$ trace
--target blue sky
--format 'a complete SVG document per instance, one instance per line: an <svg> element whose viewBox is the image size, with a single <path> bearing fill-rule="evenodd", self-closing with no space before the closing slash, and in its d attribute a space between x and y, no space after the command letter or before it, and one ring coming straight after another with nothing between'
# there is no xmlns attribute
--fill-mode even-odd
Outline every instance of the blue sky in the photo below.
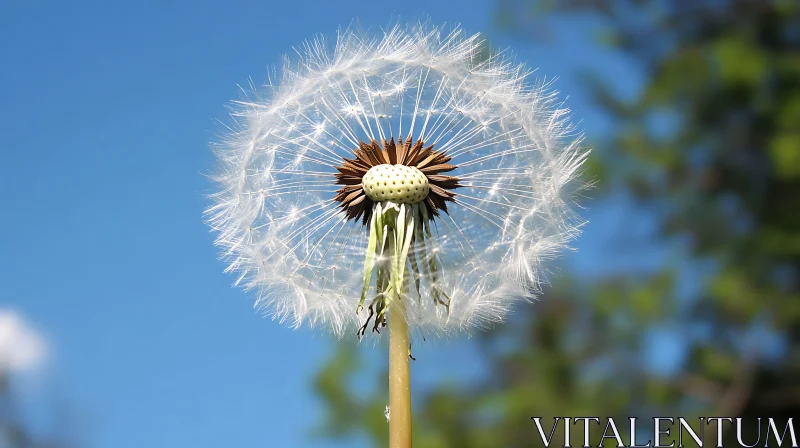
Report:
<svg viewBox="0 0 800 448"><path fill-rule="evenodd" d="M0 224L0 307L17 310L46 337L51 353L42 401L64 396L72 420L91 447L127 447L315 446L306 433L321 415L309 381L331 352L332 343L325 335L287 329L254 312L249 295L231 286L201 215L212 187L202 175L214 167L208 143L214 139L215 119L225 119L225 103L238 97L237 84L265 80L268 68L301 42L317 33L331 34L357 17L362 25L379 27L397 18L410 20L427 16L435 23L460 23L469 31L487 32L495 45L512 46L521 60L540 69L539 74L560 77L557 87L567 94L588 133L601 132L606 123L589 108L586 92L579 88L573 69L583 63L604 63L622 85L636 84L624 62L588 53L577 36L546 47L523 44L496 30L493 23L494 2L436 2L412 0L401 4L360 1L278 2L27 2L12 0L0 3L0 188L3 203ZM475 364L467 342L423 347L417 357L432 360L417 371L420 384L458 376L455 366ZM598 263L596 244L603 240L602 227L589 231L578 247L588 253L579 263L588 270Z"/></svg>

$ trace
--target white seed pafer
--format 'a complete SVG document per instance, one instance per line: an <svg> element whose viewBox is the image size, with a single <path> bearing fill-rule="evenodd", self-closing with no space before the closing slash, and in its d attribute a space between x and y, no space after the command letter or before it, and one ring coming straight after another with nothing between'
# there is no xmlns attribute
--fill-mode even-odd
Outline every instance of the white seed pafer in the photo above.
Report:
<svg viewBox="0 0 800 448"><path fill-rule="evenodd" d="M426 176L417 168L398 164L394 165L382 164L370 168L363 177L362 184L365 194L374 201L391 201L397 203L415 204L423 201L427 196L430 190L429 182Z"/></svg>

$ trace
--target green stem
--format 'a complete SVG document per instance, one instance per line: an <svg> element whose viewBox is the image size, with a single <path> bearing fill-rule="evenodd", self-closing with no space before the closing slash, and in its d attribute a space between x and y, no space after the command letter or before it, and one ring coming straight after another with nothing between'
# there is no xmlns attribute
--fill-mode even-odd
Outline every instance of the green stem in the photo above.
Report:
<svg viewBox="0 0 800 448"><path fill-rule="evenodd" d="M390 448L411 448L412 444L411 436L412 432L410 382L409 346L408 323L404 312L402 300L395 300L389 318L390 341L389 362L389 396L390 416L389 420Z"/></svg>
<svg viewBox="0 0 800 448"><path fill-rule="evenodd" d="M412 431L410 385L409 338L407 315L405 301L407 297L407 286L406 266L410 244L414 231L414 214L417 208L404 204L400 204L395 223L392 237L391 284L393 288L391 292L389 320L389 351L390 441L390 448L410 448L412 444Z"/></svg>

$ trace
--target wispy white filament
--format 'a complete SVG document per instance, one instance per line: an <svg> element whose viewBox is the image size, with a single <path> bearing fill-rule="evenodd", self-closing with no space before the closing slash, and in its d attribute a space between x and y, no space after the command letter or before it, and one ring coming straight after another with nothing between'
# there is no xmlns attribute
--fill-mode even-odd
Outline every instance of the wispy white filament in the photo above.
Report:
<svg viewBox="0 0 800 448"><path fill-rule="evenodd" d="M455 203L448 203L449 213L436 218L427 248L411 247L421 262L435 256L440 268L437 277L421 276L419 298L413 285L405 301L410 327L428 336L485 326L502 320L516 301L533 299L543 280L541 262L557 253L577 235L578 221L571 211L570 185L588 152L580 147L581 138L567 123L568 110L562 107L546 83L529 83L530 70L502 54L486 54L479 35L467 36L460 28L446 34L441 28L420 25L409 28L396 26L375 37L352 31L340 32L332 49L322 37L305 44L295 59L285 62L281 79L234 106L232 127L216 151L221 166L215 178L219 188L207 213L231 272L237 273L237 283L257 293L257 305L292 325L325 326L338 336L361 326L368 312L355 315L361 292L367 233L360 222L348 221L333 200L335 167L351 156L359 142L412 136L452 156L460 182ZM451 298L450 310L435 305L432 291L438 288Z"/></svg>

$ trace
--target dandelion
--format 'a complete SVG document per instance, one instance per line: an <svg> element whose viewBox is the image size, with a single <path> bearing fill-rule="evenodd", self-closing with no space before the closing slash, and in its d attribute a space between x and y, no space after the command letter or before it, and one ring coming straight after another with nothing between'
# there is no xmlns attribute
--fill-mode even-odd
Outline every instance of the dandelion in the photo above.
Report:
<svg viewBox="0 0 800 448"><path fill-rule="evenodd" d="M41 366L45 360L47 349L45 341L40 334L30 327L26 321L17 312L0 308L0 384L12 373L28 371Z"/></svg>
<svg viewBox="0 0 800 448"><path fill-rule="evenodd" d="M296 59L285 62L280 80L234 105L232 126L216 151L221 167L215 178L220 188L207 214L237 284L257 293L257 305L288 324L324 327L340 337L351 329L360 337L379 332L388 324L390 336L390 430L392 446L410 446L410 403L408 389L409 330L424 337L441 336L500 323L516 302L533 299L545 279L542 261L553 256L577 235L579 222L570 209L575 177L588 152L580 148L581 138L567 122L568 110L562 107L548 83L529 83L531 71L504 53L487 53L479 35L467 36L459 27L448 33L441 28L422 25L408 28L396 26L373 38L354 31L340 32L332 49L322 37L303 45Z"/></svg>

